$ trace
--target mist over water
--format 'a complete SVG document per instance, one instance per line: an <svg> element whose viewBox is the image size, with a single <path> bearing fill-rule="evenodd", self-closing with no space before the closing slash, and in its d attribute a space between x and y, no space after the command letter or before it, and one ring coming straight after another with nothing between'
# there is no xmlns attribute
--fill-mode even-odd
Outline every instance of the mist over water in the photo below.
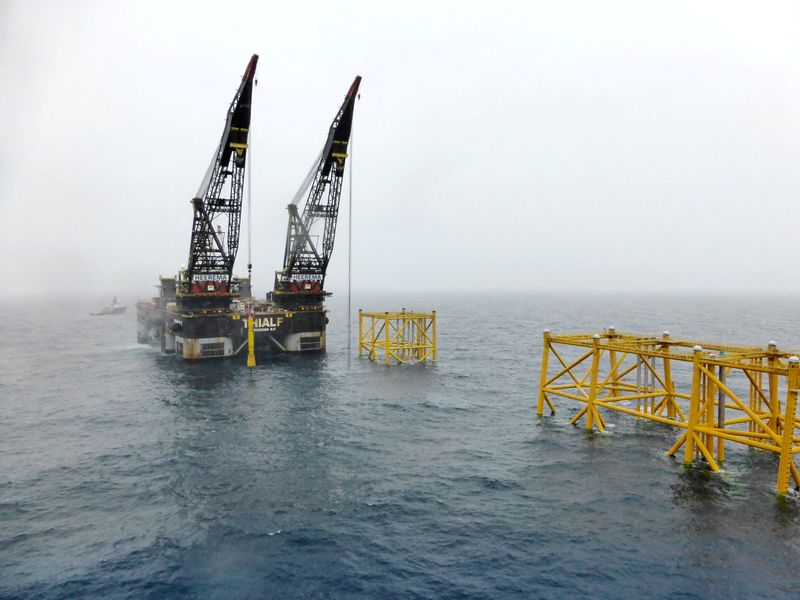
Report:
<svg viewBox="0 0 800 600"><path fill-rule="evenodd" d="M0 357L0 598L456 597L463 598L795 597L800 586L800 506L795 496L781 502L774 497L777 457L728 445L724 474L688 469L664 454L678 434L669 428L617 414L606 415L610 433L592 436L566 424L578 407L560 400L556 416L539 419L534 414L543 329L594 331L605 327L701 339L800 348L800 330L792 297L565 295L467 296L410 292L388 296L355 294L353 310L438 310L439 363L387 368L347 355L345 293L333 296L327 355L276 356L248 372L243 360L188 365L135 342L135 311L130 297L128 313L120 317L90 317L108 298L0 301L4 342Z"/></svg>

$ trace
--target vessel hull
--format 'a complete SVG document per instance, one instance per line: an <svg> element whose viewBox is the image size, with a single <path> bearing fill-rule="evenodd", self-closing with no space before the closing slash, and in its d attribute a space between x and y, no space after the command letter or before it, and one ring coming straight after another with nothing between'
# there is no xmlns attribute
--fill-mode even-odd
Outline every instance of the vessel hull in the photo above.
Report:
<svg viewBox="0 0 800 600"><path fill-rule="evenodd" d="M257 357L275 353L303 353L324 352L326 348L327 311L322 307L288 311L271 304L263 303L241 303L230 310L193 312L180 310L172 303L162 309L156 303L140 302L137 306L137 341L159 347L163 352L184 360L202 360L239 357L247 357L247 315L252 313L254 326L254 350Z"/></svg>

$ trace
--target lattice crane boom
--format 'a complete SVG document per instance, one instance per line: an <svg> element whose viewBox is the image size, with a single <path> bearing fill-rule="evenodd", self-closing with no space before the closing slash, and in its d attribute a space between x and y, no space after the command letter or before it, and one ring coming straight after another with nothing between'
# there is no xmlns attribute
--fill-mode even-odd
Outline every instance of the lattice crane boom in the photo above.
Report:
<svg viewBox="0 0 800 600"><path fill-rule="evenodd" d="M193 221L188 266L181 278L181 293L199 295L217 295L230 293L232 272L239 244L241 214L251 111L252 88L254 84L258 55L253 55L248 64L236 93L229 107L221 141L192 202L193 210Z"/></svg>
<svg viewBox="0 0 800 600"><path fill-rule="evenodd" d="M278 299L283 294L323 295L325 274L333 251L339 206L349 143L351 134L354 106L361 80L360 76L355 77L330 127L327 138L313 172L313 179L310 172L294 201L288 205L289 215L283 269L276 274L275 289ZM304 190L308 189L305 203L301 214L298 204Z"/></svg>

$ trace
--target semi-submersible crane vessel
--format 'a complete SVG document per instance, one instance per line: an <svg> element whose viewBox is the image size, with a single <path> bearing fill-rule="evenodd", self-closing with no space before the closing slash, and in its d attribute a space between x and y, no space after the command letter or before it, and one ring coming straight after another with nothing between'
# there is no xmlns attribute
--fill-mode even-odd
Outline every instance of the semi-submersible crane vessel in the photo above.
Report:
<svg viewBox="0 0 800 600"><path fill-rule="evenodd" d="M289 216L283 266L276 274L273 291L262 301L251 298L251 279L233 277L233 268L238 247L248 139L252 90L258 57L253 55L229 109L221 142L192 203L194 213L188 266L180 271L177 278L161 277L158 297L137 304L137 338L139 342L159 345L163 351L185 359L202 359L235 356L247 347L247 318L252 315L255 352L318 352L325 350L327 317L324 305L326 272L332 254L355 101L361 78L356 77L334 119L320 154L288 208Z"/></svg>

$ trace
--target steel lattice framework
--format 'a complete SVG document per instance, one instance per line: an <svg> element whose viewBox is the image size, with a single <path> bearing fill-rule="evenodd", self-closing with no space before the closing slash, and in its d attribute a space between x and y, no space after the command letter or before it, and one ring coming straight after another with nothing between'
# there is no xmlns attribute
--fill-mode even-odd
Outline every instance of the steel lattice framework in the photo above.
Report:
<svg viewBox="0 0 800 600"><path fill-rule="evenodd" d="M396 312L365 312L359 309L359 358L366 351L369 358L377 362L382 360L387 367L394 361L398 364L413 362L423 362L430 358L434 363L437 359L436 324L436 310L429 313L400 311ZM384 355L381 360L380 354L382 350Z"/></svg>
<svg viewBox="0 0 800 600"><path fill-rule="evenodd" d="M226 123L219 146L196 195L192 202L194 213L189 258L183 293L189 292L188 286L193 283L218 282L227 291L239 245L240 227L248 137L250 123L252 90L258 56L253 55L244 74L240 85L229 107ZM192 292L206 292L206 287L192 286Z"/></svg>
<svg viewBox="0 0 800 600"><path fill-rule="evenodd" d="M325 274L333 251L341 192L349 141L351 133L354 106L361 80L357 75L350 88L330 127L301 216L296 203L291 203L288 207L289 215L283 269L277 274L275 291L289 291L287 287L290 281L314 281L320 286L316 291L323 290ZM321 237L315 244L314 227L322 220Z"/></svg>
<svg viewBox="0 0 800 600"><path fill-rule="evenodd" d="M795 352L779 351L774 341L765 348L674 339L666 332L660 336L620 333L611 328L599 334L544 334L537 412L541 417L546 404L555 415L554 396L585 404L569 421L574 424L584 417L586 429L604 431L606 424L602 411L617 412L670 425L683 430L667 453L674 456L682 447L684 463L703 459L713 471L718 471L725 458L726 441L775 453L778 457L777 492L787 493L790 478L800 487L800 475L793 457L800 452L799 420L797 413L797 396L800 389L800 360ZM559 363L551 375L550 357Z"/></svg>

